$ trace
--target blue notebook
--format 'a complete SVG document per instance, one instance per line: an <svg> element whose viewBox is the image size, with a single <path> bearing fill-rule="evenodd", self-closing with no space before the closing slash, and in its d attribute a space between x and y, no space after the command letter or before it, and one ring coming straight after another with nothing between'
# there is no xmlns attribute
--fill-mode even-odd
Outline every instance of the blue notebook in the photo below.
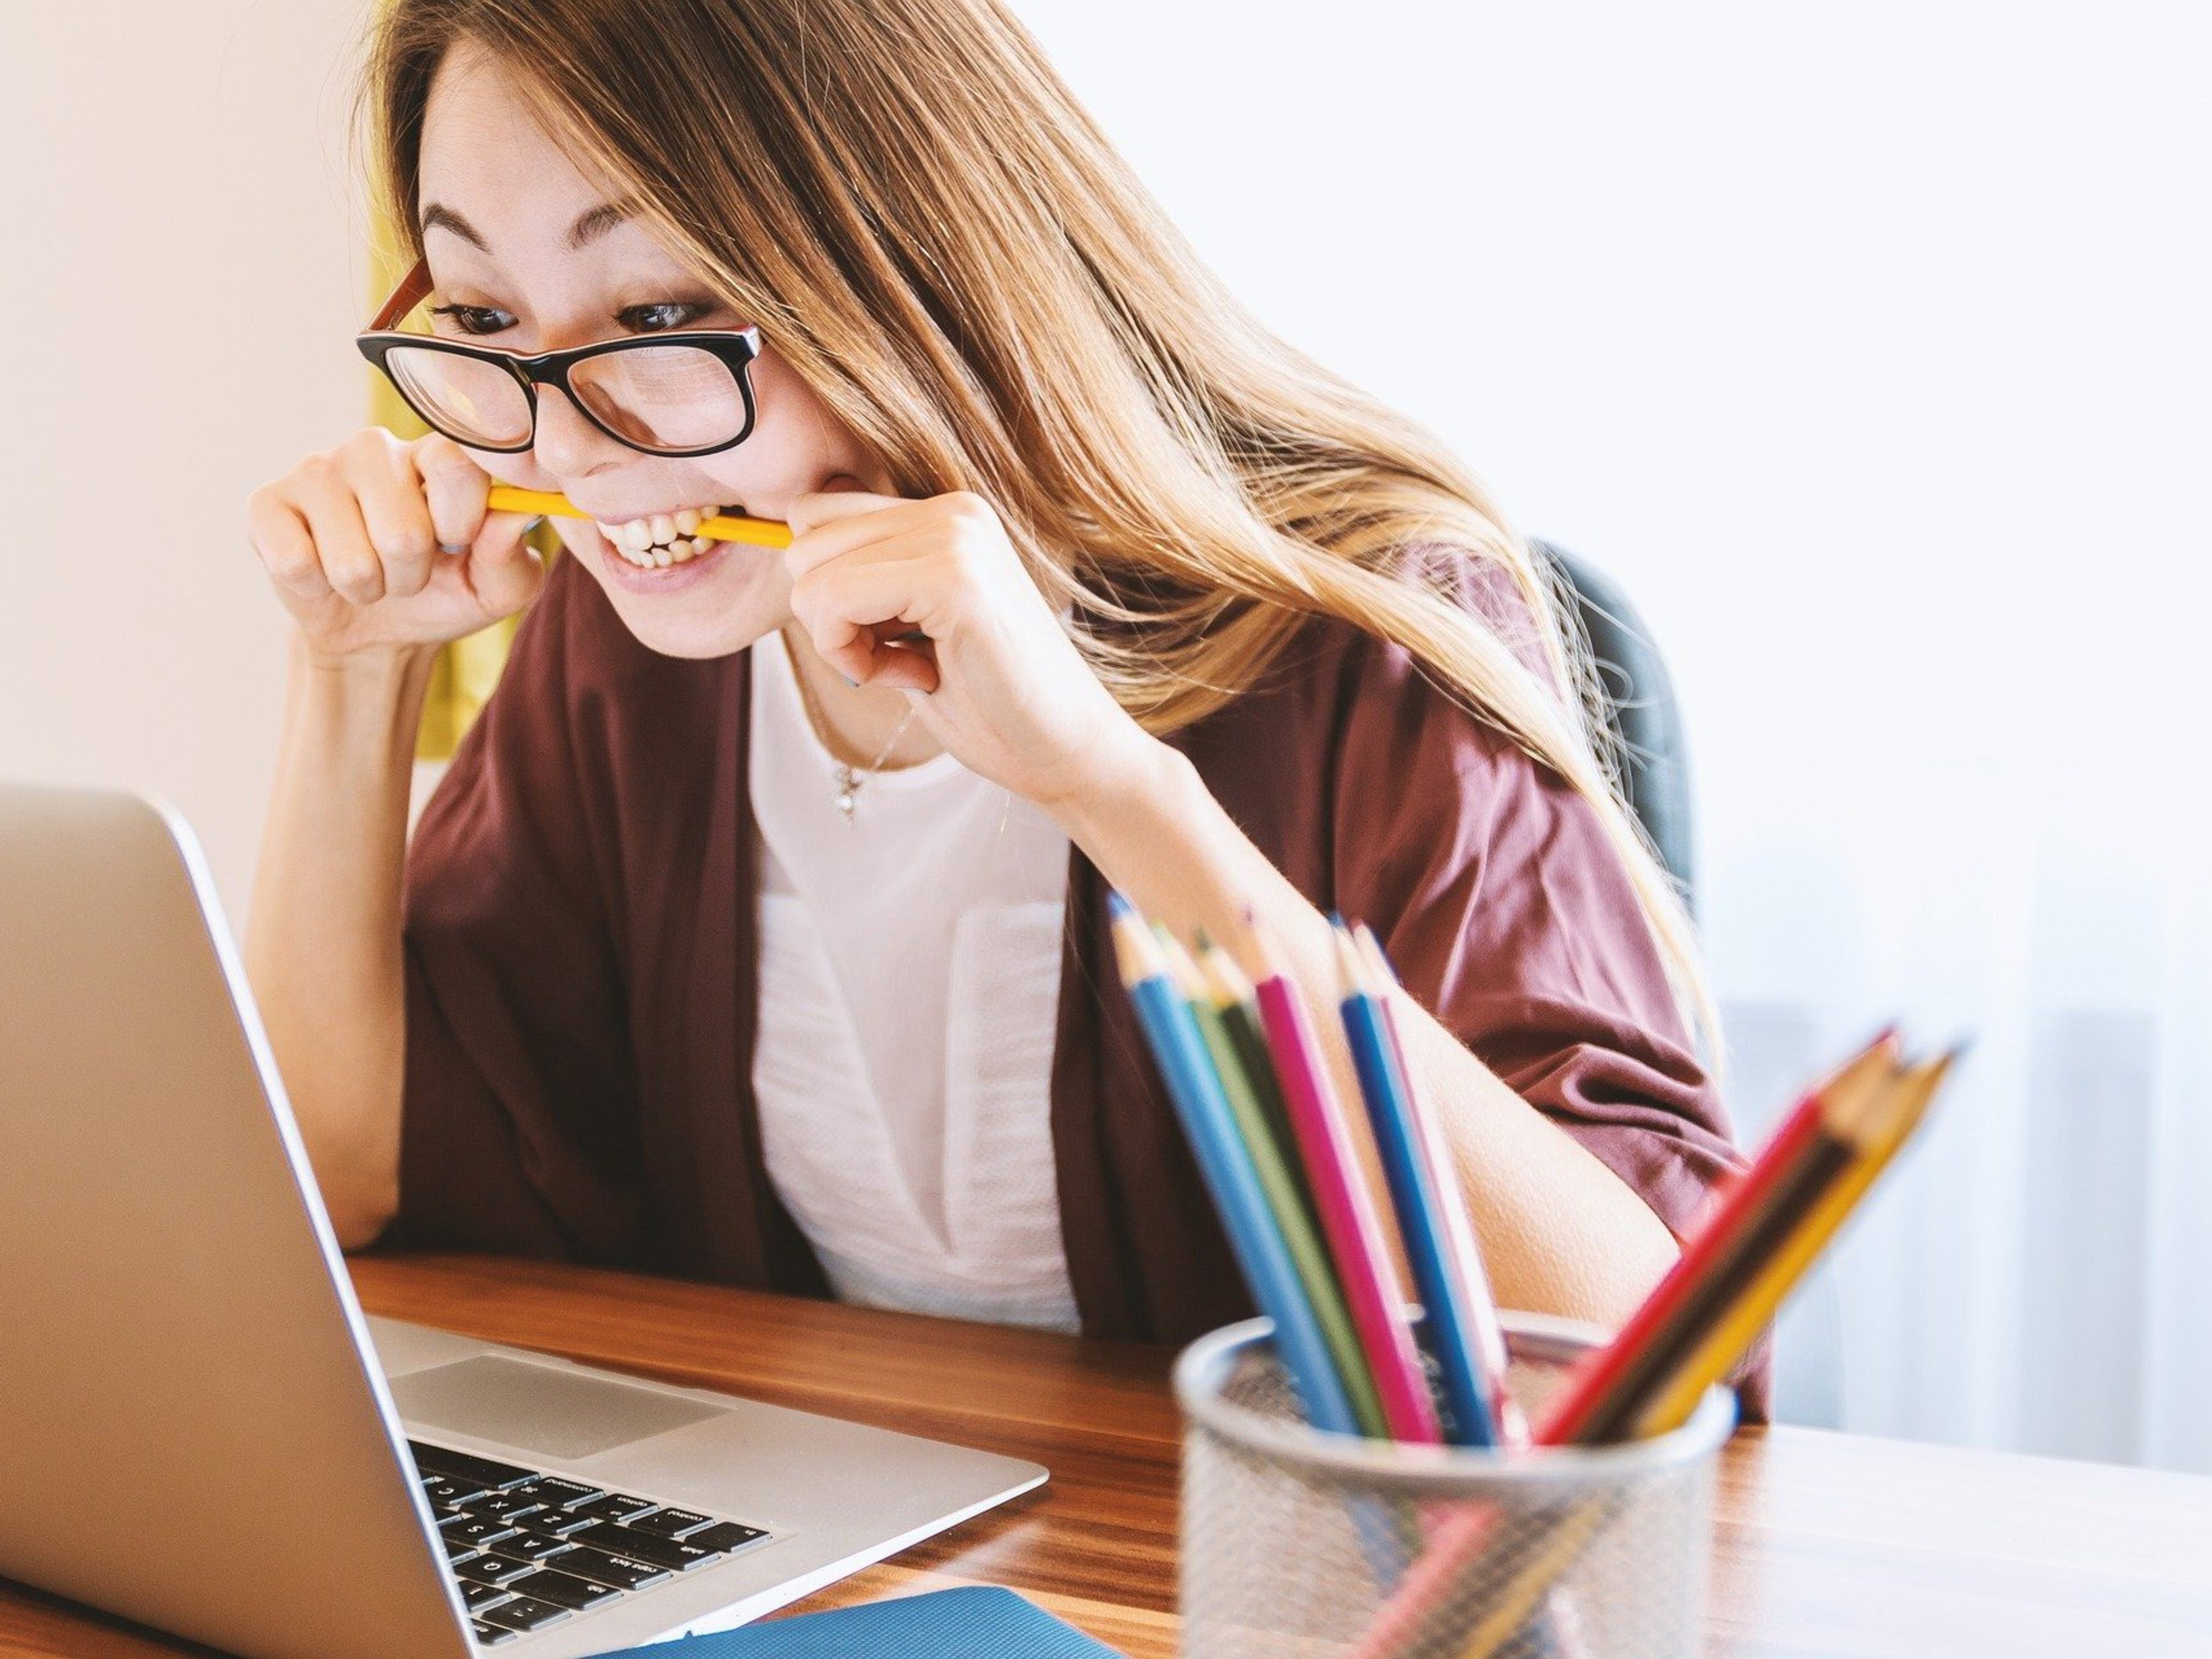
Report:
<svg viewBox="0 0 2212 1659"><path fill-rule="evenodd" d="M878 1655L902 1659L1122 1659L1121 1655L1044 1612L1010 1589L970 1586L750 1625L736 1630L629 1650L606 1659L871 1659Z"/></svg>

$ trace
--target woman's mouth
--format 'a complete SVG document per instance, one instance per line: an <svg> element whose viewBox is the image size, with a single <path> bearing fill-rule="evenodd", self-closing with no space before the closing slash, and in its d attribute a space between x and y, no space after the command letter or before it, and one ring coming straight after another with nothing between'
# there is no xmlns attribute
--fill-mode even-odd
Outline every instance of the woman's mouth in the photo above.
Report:
<svg viewBox="0 0 2212 1659"><path fill-rule="evenodd" d="M720 506L684 508L673 514L650 515L617 523L592 520L613 551L626 563L641 570L665 569L688 562L712 550L718 544L696 533L702 523L725 510Z"/></svg>

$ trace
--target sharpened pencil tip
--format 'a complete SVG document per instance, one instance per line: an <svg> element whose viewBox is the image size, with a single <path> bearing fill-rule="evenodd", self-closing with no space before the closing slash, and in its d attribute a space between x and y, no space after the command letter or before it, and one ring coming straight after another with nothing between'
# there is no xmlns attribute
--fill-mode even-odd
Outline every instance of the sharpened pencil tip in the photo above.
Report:
<svg viewBox="0 0 2212 1659"><path fill-rule="evenodd" d="M1109 888L1106 895L1109 917L1116 921L1134 916L1136 912L1127 898L1117 889Z"/></svg>
<svg viewBox="0 0 2212 1659"><path fill-rule="evenodd" d="M1363 959L1373 973L1376 982L1395 985L1402 983L1371 927L1363 921L1353 930L1355 939L1360 948Z"/></svg>
<svg viewBox="0 0 2212 1659"><path fill-rule="evenodd" d="M1333 917L1333 939L1340 981L1338 994L1340 999L1352 997L1364 993L1363 963L1354 939L1340 918Z"/></svg>

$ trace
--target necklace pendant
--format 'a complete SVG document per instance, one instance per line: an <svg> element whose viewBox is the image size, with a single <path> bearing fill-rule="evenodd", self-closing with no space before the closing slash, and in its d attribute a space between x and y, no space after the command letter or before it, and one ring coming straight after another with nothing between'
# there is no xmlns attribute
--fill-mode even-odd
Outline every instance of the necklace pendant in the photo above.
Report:
<svg viewBox="0 0 2212 1659"><path fill-rule="evenodd" d="M857 788L859 781L853 769L841 765L836 769L836 781L839 788L834 802L848 829L854 826Z"/></svg>

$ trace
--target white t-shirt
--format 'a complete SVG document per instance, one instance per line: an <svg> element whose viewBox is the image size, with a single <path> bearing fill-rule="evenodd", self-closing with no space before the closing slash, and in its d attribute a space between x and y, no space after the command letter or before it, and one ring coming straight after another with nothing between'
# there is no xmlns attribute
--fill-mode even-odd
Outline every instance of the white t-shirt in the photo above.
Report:
<svg viewBox="0 0 2212 1659"><path fill-rule="evenodd" d="M1070 842L1048 815L945 756L863 780L850 826L836 807L832 757L810 723L782 635L773 631L750 650L750 791L760 837L760 1018L753 1072L768 1174L844 1301L1068 1331L1079 1328L1061 1235L1048 1109Z"/></svg>

